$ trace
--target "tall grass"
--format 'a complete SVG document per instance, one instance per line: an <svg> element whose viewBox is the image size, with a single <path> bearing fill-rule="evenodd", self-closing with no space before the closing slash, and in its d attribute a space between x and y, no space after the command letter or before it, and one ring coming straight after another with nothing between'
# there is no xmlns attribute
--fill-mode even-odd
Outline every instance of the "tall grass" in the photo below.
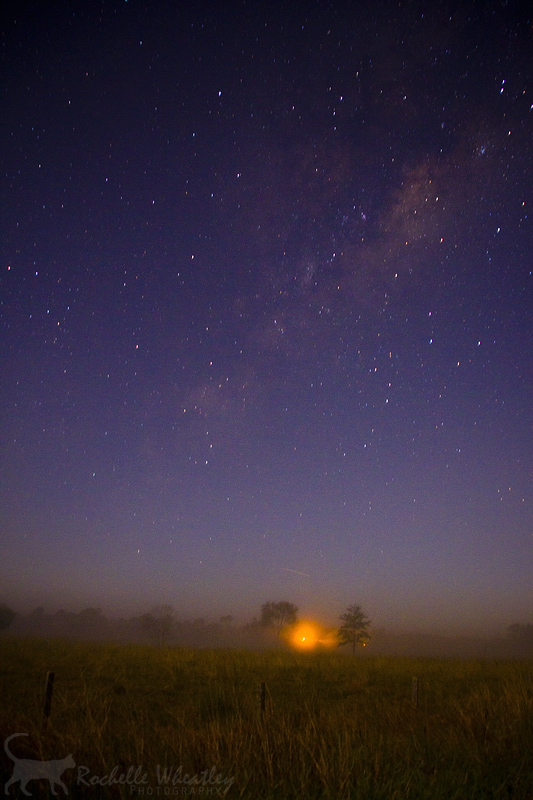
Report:
<svg viewBox="0 0 533 800"><path fill-rule="evenodd" d="M533 800L533 667L532 663L393 658L353 658L336 653L302 654L275 651L258 653L103 645L57 641L2 639L0 643L0 741L15 732L27 732L29 737L11 740L11 749L17 756L44 760L61 758L72 752L77 765L85 766L85 780L102 778L118 767L117 776L139 766L148 779L145 785L77 785L77 769L63 773L71 797L217 797L283 800L314 798L377 800L491 798ZM215 766L220 783L158 785L157 766L179 776L201 774ZM56 674L51 714L46 730L42 724L44 682L48 669ZM52 796L46 781L28 783L28 790L38 797ZM4 752L0 761L2 784L12 775L13 765ZM411 703L411 681L414 674L420 681L418 709ZM261 680L267 684L267 707L261 715L258 690ZM21 796L19 783L10 789L12 797Z"/></svg>

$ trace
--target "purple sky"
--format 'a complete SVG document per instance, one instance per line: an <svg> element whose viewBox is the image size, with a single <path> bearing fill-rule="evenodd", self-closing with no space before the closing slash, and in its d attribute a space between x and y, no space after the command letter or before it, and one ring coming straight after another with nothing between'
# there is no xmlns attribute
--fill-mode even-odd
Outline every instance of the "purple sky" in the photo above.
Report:
<svg viewBox="0 0 533 800"><path fill-rule="evenodd" d="M0 248L0 599L21 610L99 605L108 613L141 613L157 603L172 603L181 616L252 618L265 600L290 600L305 614L334 622L347 605L356 601L379 628L498 630L531 619L533 595L532 477L532 230L533 52L530 20L518 3L377 3L128 3L27 4L2 16L0 150L2 201Z"/></svg>

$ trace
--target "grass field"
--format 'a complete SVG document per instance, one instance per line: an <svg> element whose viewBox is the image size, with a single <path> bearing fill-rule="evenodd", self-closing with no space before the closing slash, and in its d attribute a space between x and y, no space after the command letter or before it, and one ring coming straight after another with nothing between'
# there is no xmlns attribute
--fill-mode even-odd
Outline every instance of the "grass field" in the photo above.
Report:
<svg viewBox="0 0 533 800"><path fill-rule="evenodd" d="M335 652L313 654L270 651L195 650L2 638L0 642L0 740L16 732L30 735L12 740L9 745L16 757L41 760L62 759L71 753L77 766L62 773L69 797L216 797L285 800L311 798L386 800L413 798L456 800L463 798L501 798L507 800L533 800L533 663L521 661L496 662L374 657L355 658ZM43 727L44 680L49 669L56 674L49 725ZM52 797L47 780L30 780L26 789L35 797ZM13 772L13 764L2 748L0 793ZM418 708L412 702L412 676L419 677ZM266 709L260 712L260 682L266 683ZM8 789L11 797L24 797L18 781Z"/></svg>

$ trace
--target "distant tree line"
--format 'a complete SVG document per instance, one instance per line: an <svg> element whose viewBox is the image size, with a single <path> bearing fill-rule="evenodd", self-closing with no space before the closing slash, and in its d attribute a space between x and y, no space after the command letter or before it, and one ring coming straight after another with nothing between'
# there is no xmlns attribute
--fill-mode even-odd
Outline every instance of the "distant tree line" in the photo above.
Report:
<svg viewBox="0 0 533 800"><path fill-rule="evenodd" d="M38 607L28 614L18 613L6 604L0 603L0 634L27 635L121 642L149 642L157 646L220 647L233 647L261 649L271 646L286 646L284 633L298 623L298 607L287 601L268 601L261 606L259 616L244 624L236 624L232 614L221 615L216 621L208 621L204 618L180 619L172 605L159 605L142 615L119 619L108 619L100 608L88 607L77 613L60 610L52 614L46 613L43 607ZM409 655L443 655L505 657L531 657L533 653L533 624L514 623L505 630L500 638L490 639L440 636L428 634L395 634L375 628L370 641L370 622L359 605L352 604L340 616L340 624L336 633L338 647L347 647L354 656L358 649L371 643L370 652Z"/></svg>
<svg viewBox="0 0 533 800"><path fill-rule="evenodd" d="M77 613L63 610L47 614L42 606L26 614L17 614L7 606L0 606L0 631L17 635L33 635L45 637L61 637L94 641L143 642L161 646L170 644L194 647L240 647L258 649L269 645L257 619L241 625L236 624L232 615L225 614L215 621L208 621L201 617L193 619L179 619L174 608L169 605L160 605L141 615L118 619L111 619L105 616L100 608L88 607Z"/></svg>
<svg viewBox="0 0 533 800"><path fill-rule="evenodd" d="M173 606L166 604L160 605L137 617L115 620L108 619L100 608L88 607L77 613L61 610L47 615L41 606L26 615L17 615L8 606L0 606L0 629L8 629L17 617L14 632L44 636L61 636L93 640L148 641L159 647L171 644L181 644L189 646L242 646L265 647L269 645L269 635L273 634L275 642L279 645L283 644L282 634L290 630L298 621L298 607L285 600L276 602L268 601L261 606L259 619L255 618L245 625L235 625L231 614L222 615L216 622L208 622L202 618L191 620L179 620ZM358 606L349 607L341 617L342 624L338 632L339 646L350 644L354 653L357 646L366 644L370 637L367 629L369 621Z"/></svg>

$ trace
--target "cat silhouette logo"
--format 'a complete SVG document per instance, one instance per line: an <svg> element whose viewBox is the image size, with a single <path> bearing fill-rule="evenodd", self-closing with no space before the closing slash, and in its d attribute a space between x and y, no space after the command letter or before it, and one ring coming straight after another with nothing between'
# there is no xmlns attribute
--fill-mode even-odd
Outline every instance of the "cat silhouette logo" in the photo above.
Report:
<svg viewBox="0 0 533 800"><path fill-rule="evenodd" d="M62 772L76 766L71 754L62 759L45 761L18 758L9 750L8 743L13 739L20 736L29 736L25 733L15 733L8 737L4 743L5 752L14 763L13 775L5 785L5 794L9 795L9 787L19 781L21 791L27 796L33 796L26 788L27 783L32 780L45 780L49 782L52 794L57 795L55 788L56 783L63 788L65 794L68 794L68 789L61 779Z"/></svg>

